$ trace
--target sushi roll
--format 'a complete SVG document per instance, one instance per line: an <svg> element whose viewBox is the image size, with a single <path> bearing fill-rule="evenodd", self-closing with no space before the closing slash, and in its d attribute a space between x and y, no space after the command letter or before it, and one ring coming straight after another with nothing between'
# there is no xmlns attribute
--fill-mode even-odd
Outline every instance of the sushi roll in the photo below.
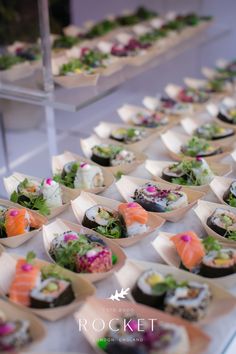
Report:
<svg viewBox="0 0 236 354"><path fill-rule="evenodd" d="M167 125L169 122L169 118L161 112L156 112L149 115L145 115L141 113L139 113L135 115L131 118L132 123L137 126L148 128L156 128L158 127Z"/></svg>
<svg viewBox="0 0 236 354"><path fill-rule="evenodd" d="M218 251L212 250L203 257L200 268L200 275L210 278L216 278L225 276L236 273L236 251L233 249L226 249L222 248Z"/></svg>
<svg viewBox="0 0 236 354"><path fill-rule="evenodd" d="M140 129L130 128L119 128L114 130L113 130L110 135L110 138L127 144L137 142L141 140L145 137L145 131Z"/></svg>
<svg viewBox="0 0 236 354"><path fill-rule="evenodd" d="M134 161L135 160L135 156L133 152L126 150L121 147L116 145L106 144L100 144L102 145L97 145L92 148L92 153L91 160L99 164L100 165L108 167L111 166L117 166L126 163L130 163Z"/></svg>
<svg viewBox="0 0 236 354"><path fill-rule="evenodd" d="M41 190L43 197L45 200L48 207L49 208L55 208L59 207L63 205L61 188L60 187L59 183L50 178L48 178L43 180L41 186Z"/></svg>
<svg viewBox="0 0 236 354"><path fill-rule="evenodd" d="M194 136L195 135L200 138L202 138L208 140L217 140L229 137L234 135L235 134L234 129L230 128L226 128L216 123L206 123L197 128L194 132Z"/></svg>
<svg viewBox="0 0 236 354"><path fill-rule="evenodd" d="M26 306L30 306L30 292L40 283L41 279L41 273L39 267L28 262L27 259L19 259L16 264L16 268L15 275L10 287L9 292L9 299L14 302L18 304Z"/></svg>
<svg viewBox="0 0 236 354"><path fill-rule="evenodd" d="M70 188L86 189L90 189L104 186L104 177L101 168L97 166L84 162L72 161L64 165L62 172L59 179L60 183L61 183ZM53 178L57 180L57 176Z"/></svg>
<svg viewBox="0 0 236 354"><path fill-rule="evenodd" d="M30 231L30 216L29 212L25 209L17 209L9 208L5 213L5 228L7 236L8 237L10 237L24 234L25 233Z"/></svg>
<svg viewBox="0 0 236 354"><path fill-rule="evenodd" d="M120 238L126 236L125 232L124 227L119 218L118 212L115 211L107 207L104 207L100 205L95 205L87 210L84 215L82 222L82 225L88 228L93 229L98 232L108 237L113 238Z"/></svg>
<svg viewBox="0 0 236 354"><path fill-rule="evenodd" d="M19 320L13 321L8 320L1 323L0 324L0 351L5 353L6 352L17 352L21 349L26 345L31 342L32 339L30 333L30 325L29 321L25 320Z"/></svg>
<svg viewBox="0 0 236 354"><path fill-rule="evenodd" d="M147 211L138 204L139 203L123 203L118 206L118 211L122 218L126 227L127 235L129 236L133 236L137 234L141 234L147 232L148 230L147 221L148 223L148 215Z"/></svg>
<svg viewBox="0 0 236 354"><path fill-rule="evenodd" d="M188 202L187 195L179 190L167 190L161 189L156 185L149 183L147 183L142 186L136 189L133 197L134 201L141 205L145 210L153 212L166 212L178 209L179 208L187 206Z"/></svg>
<svg viewBox="0 0 236 354"><path fill-rule="evenodd" d="M30 307L35 308L43 309L44 308L50 308L67 305L71 303L75 298L71 283L65 280L53 278L52 277L43 281L31 291L30 296Z"/></svg>
<svg viewBox="0 0 236 354"><path fill-rule="evenodd" d="M193 271L198 267L202 260L205 255L205 250L199 237L192 231L185 231L187 232L177 234L171 237L171 240L174 244L177 252L180 258L182 263L187 270Z"/></svg>
<svg viewBox="0 0 236 354"><path fill-rule="evenodd" d="M166 293L166 289L162 290L164 291L158 291L160 292L155 291L155 286L160 283L164 283L164 277L160 274L156 272L153 270L147 270L139 277L136 283L136 284L132 290L132 295L135 300L140 303L159 309L163 309L164 301Z"/></svg>
<svg viewBox="0 0 236 354"><path fill-rule="evenodd" d="M75 176L74 185L75 188L86 189L91 189L100 187L104 186L104 177L101 168L98 166L93 165L85 162L82 163L81 162Z"/></svg>
<svg viewBox="0 0 236 354"><path fill-rule="evenodd" d="M192 157L207 157L222 153L222 151L223 151L221 147L216 147L210 144L207 140L198 138L199 137L193 136L186 144L181 146L181 151L184 155Z"/></svg>
<svg viewBox="0 0 236 354"><path fill-rule="evenodd" d="M217 116L218 119L226 123L234 125L236 124L236 106L232 106L228 107L226 105L222 104L220 106L219 112Z"/></svg>
<svg viewBox="0 0 236 354"><path fill-rule="evenodd" d="M183 185L194 185L196 186L209 184L214 177L214 175L210 168L208 164L204 159L197 157L195 161L181 161L183 162L173 164L164 168L162 172L162 178L169 182L178 184Z"/></svg>
<svg viewBox="0 0 236 354"><path fill-rule="evenodd" d="M31 198L33 197L37 197L41 195L40 188L40 182L31 180L28 180L26 177L17 187L17 191L19 195L17 203L21 204L21 202L30 202Z"/></svg>
<svg viewBox="0 0 236 354"><path fill-rule="evenodd" d="M220 235L226 238L230 236L230 234L236 231L236 215L232 212L230 210L218 208L213 212L213 214L208 217L207 221L207 225L214 231Z"/></svg>
<svg viewBox="0 0 236 354"><path fill-rule="evenodd" d="M57 249L66 247L67 244L71 242L79 240L79 235L75 232L68 230L63 233L56 236L51 242L50 246L49 253L53 258L55 257L55 253Z"/></svg>
<svg viewBox="0 0 236 354"><path fill-rule="evenodd" d="M115 211L107 207L104 207L100 205L95 205L87 210L85 213L82 223L83 226L91 229L95 228L99 226L105 226L109 223L110 219L113 219L115 215Z"/></svg>
<svg viewBox="0 0 236 354"><path fill-rule="evenodd" d="M208 285L195 282L188 282L185 286L179 287L167 291L164 302L164 311L174 315L176 315L190 321L198 321L206 316L206 313L210 303L211 299L211 293Z"/></svg>
<svg viewBox="0 0 236 354"><path fill-rule="evenodd" d="M138 330L139 326L138 319L131 317L119 319L114 325L116 326L115 332L110 330L102 339L97 342L98 347L109 354L148 354L152 353L159 354L186 354L190 352L189 338L186 329L182 326L170 323L158 322L158 325L155 324L151 327L148 320L145 321L143 325L143 330ZM129 323L132 329L128 331L124 329L124 323Z"/></svg>
<svg viewBox="0 0 236 354"><path fill-rule="evenodd" d="M236 207L236 181L233 181L228 189L224 194L223 196L223 200L228 204L233 207Z"/></svg>

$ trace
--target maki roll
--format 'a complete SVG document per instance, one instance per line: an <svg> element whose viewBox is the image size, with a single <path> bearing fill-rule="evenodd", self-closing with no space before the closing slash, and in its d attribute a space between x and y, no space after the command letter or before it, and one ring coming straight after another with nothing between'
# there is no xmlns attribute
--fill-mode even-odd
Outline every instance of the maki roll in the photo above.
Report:
<svg viewBox="0 0 236 354"><path fill-rule="evenodd" d="M223 151L221 147L216 147L210 144L207 140L199 138L195 136L193 136L186 144L181 146L181 151L185 156L194 157L207 157L222 153Z"/></svg>
<svg viewBox="0 0 236 354"><path fill-rule="evenodd" d="M58 265L71 270L75 272L82 273L96 273L109 271L112 267L113 263L113 257L112 252L110 249L102 239L94 235L83 234L79 234L71 231L67 231L62 234L56 235L52 241L50 246L49 253Z"/></svg>
<svg viewBox="0 0 236 354"><path fill-rule="evenodd" d="M207 221L207 225L214 231L220 235L222 236L230 239L232 234L236 233L236 215L232 212L230 210L219 208L217 208L213 213L212 215L208 217Z"/></svg>
<svg viewBox="0 0 236 354"><path fill-rule="evenodd" d="M205 250L203 245L199 237L192 231L188 231L186 232L177 234L171 237L171 240L174 244L177 252L185 269L187 269L191 271L194 271L199 265L201 261L205 255Z"/></svg>
<svg viewBox="0 0 236 354"><path fill-rule="evenodd" d="M228 106L226 106L223 102L220 106L219 112L217 118L222 121L229 124L235 125L236 123L236 108L235 103Z"/></svg>
<svg viewBox="0 0 236 354"><path fill-rule="evenodd" d="M6 352L17 352L21 349L26 345L31 342L32 339L30 333L30 322L26 320L18 320L14 321L10 320L6 320L1 323L0 324L0 351L5 353Z"/></svg>
<svg viewBox="0 0 236 354"><path fill-rule="evenodd" d="M167 125L169 122L169 118L161 112L157 112L147 115L145 115L142 113L135 114L131 119L134 125L149 128L155 128Z"/></svg>
<svg viewBox="0 0 236 354"><path fill-rule="evenodd" d="M225 192L223 196L223 200L228 204L233 207L236 207L236 181L233 181L230 186L228 190Z"/></svg>
<svg viewBox="0 0 236 354"><path fill-rule="evenodd" d="M208 308L211 300L211 293L208 285L192 281L183 286L172 289L167 291L164 302L164 311L174 315L176 315L190 321L198 321L204 317L205 317Z"/></svg>
<svg viewBox="0 0 236 354"><path fill-rule="evenodd" d="M187 89L183 89L178 93L177 100L184 103L198 103L202 104L208 101L210 97L208 93L204 90L199 90L191 88L185 88Z"/></svg>
<svg viewBox="0 0 236 354"><path fill-rule="evenodd" d="M121 165L125 163L131 163L135 160L135 156L133 152L124 149L120 146L108 144L100 144L102 145L97 145L92 148L92 153L91 160L99 164L100 165L108 167L111 166L116 166Z"/></svg>
<svg viewBox="0 0 236 354"><path fill-rule="evenodd" d="M95 205L87 210L82 221L82 225L88 228L93 229L98 232L107 237L112 238L117 238L126 237L125 228L121 221L117 212L107 207L104 207L100 205Z"/></svg>
<svg viewBox="0 0 236 354"><path fill-rule="evenodd" d="M183 161L179 163L175 163L164 168L162 172L162 178L167 181L173 183L184 185L193 185L197 186L209 184L214 177L214 175L208 164L204 159L197 157L196 160L190 161Z"/></svg>
<svg viewBox="0 0 236 354"><path fill-rule="evenodd" d="M161 289L157 289L157 284L163 284L164 282L164 277L160 274L156 272L153 270L147 270L139 277L136 283L136 284L132 290L132 295L135 300L140 303L159 309L163 309L164 301L166 292L166 288Z"/></svg>
<svg viewBox="0 0 236 354"><path fill-rule="evenodd" d="M90 189L104 186L104 178L102 170L99 166L93 165L86 162L72 161L64 165L61 175L55 175L53 179L69 188Z"/></svg>
<svg viewBox="0 0 236 354"><path fill-rule="evenodd" d="M148 214L146 210L140 205L137 203L132 202L134 203L123 203L118 206L118 211L125 225L128 237L129 236L133 236L137 234L141 234L147 232L148 230L147 221L148 223Z"/></svg>
<svg viewBox="0 0 236 354"><path fill-rule="evenodd" d="M236 251L233 249L227 249L221 248L218 250L213 250L209 252L203 257L200 268L200 275L210 278L216 278L225 276L236 273Z"/></svg>
<svg viewBox="0 0 236 354"><path fill-rule="evenodd" d="M56 208L62 206L63 203L62 198L62 194L61 189L58 183L52 179L51 178L47 178L42 181L41 187L41 191L42 195L46 202L48 208Z"/></svg>
<svg viewBox="0 0 236 354"><path fill-rule="evenodd" d="M19 204L30 209L38 211L43 215L50 215L50 208L54 208L59 207L63 205L62 196L62 192L59 183L50 178L45 179L40 182L30 180L26 178L17 186L17 190L12 193L10 197L11 201Z"/></svg>
<svg viewBox="0 0 236 354"><path fill-rule="evenodd" d="M51 308L66 305L71 303L75 298L71 283L65 280L52 278L48 278L40 283L38 286L34 287L30 294L30 307L35 308Z"/></svg>
<svg viewBox="0 0 236 354"><path fill-rule="evenodd" d="M143 139L145 136L146 135L144 130L132 128L120 128L113 130L110 135L110 138L126 144L134 143L139 141Z"/></svg>
<svg viewBox="0 0 236 354"><path fill-rule="evenodd" d="M138 187L135 191L133 197L134 201L141 205L145 210L153 212L166 212L175 210L179 208L187 206L188 202L187 195L179 189L177 190L171 190L162 189L157 186L150 183L147 183L142 186Z"/></svg>
<svg viewBox="0 0 236 354"><path fill-rule="evenodd" d="M198 138L202 138L208 140L217 140L229 137L234 135L235 133L233 129L231 128L226 128L216 123L206 123L197 128L194 132L194 135L198 137Z"/></svg>
<svg viewBox="0 0 236 354"><path fill-rule="evenodd" d="M161 322L155 323L151 325L148 320L143 320L141 332L139 329L140 327L138 318L134 316L132 318L131 316L119 319L114 324L115 330L109 330L105 336L97 341L98 348L109 354L154 354L185 354L189 353L190 349L188 333L185 328L179 325ZM129 330L125 329L125 324L129 323Z"/></svg>

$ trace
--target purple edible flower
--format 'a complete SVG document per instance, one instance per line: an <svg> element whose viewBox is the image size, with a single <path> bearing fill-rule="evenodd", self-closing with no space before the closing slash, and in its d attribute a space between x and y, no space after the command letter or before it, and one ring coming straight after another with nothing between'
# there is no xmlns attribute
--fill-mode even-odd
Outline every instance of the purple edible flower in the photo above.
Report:
<svg viewBox="0 0 236 354"><path fill-rule="evenodd" d="M129 327L127 327L130 332L137 332L138 330L138 323L137 321L133 319L133 321L132 319L129 323Z"/></svg>
<svg viewBox="0 0 236 354"><path fill-rule="evenodd" d="M13 210L10 212L10 216L17 216L19 213L19 211L17 210Z"/></svg>
<svg viewBox="0 0 236 354"><path fill-rule="evenodd" d="M191 236L190 236L186 234L185 234L181 236L181 240L185 242L190 242L191 240Z"/></svg>
<svg viewBox="0 0 236 354"><path fill-rule="evenodd" d="M199 156L197 156L196 159L196 161L201 162L202 162L202 158Z"/></svg>
<svg viewBox="0 0 236 354"><path fill-rule="evenodd" d="M87 165L89 165L85 162L84 162L80 164L81 169L82 168L86 166Z"/></svg>
<svg viewBox="0 0 236 354"><path fill-rule="evenodd" d="M137 204L135 202L131 202L127 204L128 209L129 208L133 208L137 207Z"/></svg>
<svg viewBox="0 0 236 354"><path fill-rule="evenodd" d="M0 336L4 336L10 334L14 329L14 325L10 323L4 323L6 324L1 324L0 327Z"/></svg>
<svg viewBox="0 0 236 354"><path fill-rule="evenodd" d="M53 178L47 178L46 180L46 184L51 185L53 180L51 179Z"/></svg>
<svg viewBox="0 0 236 354"><path fill-rule="evenodd" d="M27 263L24 264L24 266L23 264L21 268L22 270L27 272L32 270L33 268L33 266L31 264Z"/></svg>
<svg viewBox="0 0 236 354"><path fill-rule="evenodd" d="M75 240L76 240L79 238L75 235L71 234L67 234L65 235L64 236L64 241L67 242Z"/></svg>
<svg viewBox="0 0 236 354"><path fill-rule="evenodd" d="M156 187L152 186L149 186L145 189L149 192L152 193L156 192L157 188L156 190Z"/></svg>

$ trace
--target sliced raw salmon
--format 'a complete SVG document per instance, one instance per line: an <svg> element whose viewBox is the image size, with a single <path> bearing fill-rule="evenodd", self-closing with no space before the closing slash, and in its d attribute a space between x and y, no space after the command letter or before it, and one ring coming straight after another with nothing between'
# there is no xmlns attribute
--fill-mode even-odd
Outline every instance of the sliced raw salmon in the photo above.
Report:
<svg viewBox="0 0 236 354"><path fill-rule="evenodd" d="M118 206L118 210L119 212L122 216L124 220L126 225L129 226L133 224L135 222L142 224L147 224L148 220L148 212L140 205L137 203L133 202L131 203L122 203Z"/></svg>
<svg viewBox="0 0 236 354"><path fill-rule="evenodd" d="M32 289L36 286L40 278L40 268L34 265L30 264L29 265L25 259L18 259L16 266L16 271L15 276L11 285L9 292L9 298L14 302L26 306L30 306L30 293Z"/></svg>
<svg viewBox="0 0 236 354"><path fill-rule="evenodd" d="M5 223L6 233L8 237L16 236L19 235L23 234L28 231L29 231L30 227L30 217L29 212L25 209L17 209L9 208L5 214Z"/></svg>
<svg viewBox="0 0 236 354"><path fill-rule="evenodd" d="M187 232L177 234L171 237L171 240L174 244L183 264L187 269L191 270L198 266L202 259L205 255L205 250L199 237L192 231L185 231Z"/></svg>

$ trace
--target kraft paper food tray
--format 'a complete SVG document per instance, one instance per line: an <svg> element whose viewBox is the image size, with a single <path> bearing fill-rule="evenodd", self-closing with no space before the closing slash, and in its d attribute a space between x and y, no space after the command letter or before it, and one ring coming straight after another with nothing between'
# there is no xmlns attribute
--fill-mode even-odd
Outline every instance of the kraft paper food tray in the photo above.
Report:
<svg viewBox="0 0 236 354"><path fill-rule="evenodd" d="M54 76L54 82L61 86L70 89L80 87L92 86L96 86L99 78L100 76L100 74L75 74L71 74L73 75L58 76Z"/></svg>
<svg viewBox="0 0 236 354"><path fill-rule="evenodd" d="M16 248L20 246L24 243L28 241L33 237L34 237L40 232L42 228L40 228L20 235L4 238L0 238L0 244L1 244L10 248ZM25 209L30 211L30 213L34 215L39 220L44 224L48 222L47 218L32 210L27 209L20 205L7 200L1 199L0 200L0 205L4 206L8 208Z"/></svg>
<svg viewBox="0 0 236 354"><path fill-rule="evenodd" d="M156 131L156 132L148 128L138 127L135 129L143 131L146 135L139 141L125 144L123 141L123 143L128 149L130 148L134 151L143 151L149 147L151 143L158 139L158 137L161 131ZM113 141L117 142L115 141L117 140L109 138L112 131L119 128L123 128L127 129L130 128L134 128L134 126L129 126L125 125L106 122L101 122L94 128L94 132L101 138L104 139L108 139L113 142Z"/></svg>
<svg viewBox="0 0 236 354"><path fill-rule="evenodd" d="M196 120L192 118L187 117L183 119L182 119L180 123L187 134L192 135L193 135L195 130L202 125L206 123L211 123L210 121L202 120L198 118L197 122ZM234 135L228 137L217 139L215 139L214 141L224 145L224 144L227 145L235 142L236 141L236 137L235 132L236 134L236 129L233 125L232 128L234 131ZM218 120L217 124L220 126L225 127L224 125L220 123L220 120ZM229 127L229 126L230 125L226 126ZM212 141L213 141L213 140L209 140Z"/></svg>
<svg viewBox="0 0 236 354"><path fill-rule="evenodd" d="M200 200L202 201L198 201L198 204L194 211L198 217L202 224L207 234L213 236L221 242L223 243L227 243L230 247L234 245L236 245L236 241L232 241L227 239L227 238L220 235L214 231L207 225L207 221L208 217L212 215L216 208L219 208L228 210L234 213L235 215L235 208L229 206L229 205L213 203L211 202Z"/></svg>
<svg viewBox="0 0 236 354"><path fill-rule="evenodd" d="M152 243L152 245L157 252L166 263L170 266L178 268L180 267L180 258L173 243L169 238L175 235L170 233L160 231L156 238ZM232 274L223 277L213 278L201 277L201 279L208 280L213 283L215 283L223 288L227 288L228 289L233 288L236 284L236 274ZM228 244L222 243L221 243L224 247L228 248ZM191 273L187 271L183 271L186 275ZM236 245L232 246L229 246L235 248L236 251ZM211 231L209 235L213 235Z"/></svg>
<svg viewBox="0 0 236 354"><path fill-rule="evenodd" d="M11 321L20 320L25 320L29 321L30 325L30 334L33 340L21 349L17 351L18 353L22 353L32 348L32 346L41 341L44 339L47 333L42 321L28 311L23 310L20 306L14 304L14 305L2 299L0 299L0 311L1 311L6 315L6 319ZM12 351L14 352L16 353L16 351Z"/></svg>
<svg viewBox="0 0 236 354"><path fill-rule="evenodd" d="M118 114L124 123L134 126L133 122L132 121L132 116L136 115L139 113L146 115L150 115L156 111L151 111L143 107L136 106L134 105L124 104L124 105L120 107L117 111ZM157 131L162 132L170 128L179 123L179 119L168 114L169 115L165 115L169 118L169 122L165 125L161 125L160 127L152 128L146 128L153 131Z"/></svg>
<svg viewBox="0 0 236 354"><path fill-rule="evenodd" d="M235 100L231 97L226 97L218 103L219 104L213 102L208 104L206 107L206 109L210 116L212 117L219 123L223 126L227 127L228 128L235 128L236 126L236 124L233 124L225 122L218 118L218 115L220 111L220 104L223 103L227 106L235 106Z"/></svg>
<svg viewBox="0 0 236 354"><path fill-rule="evenodd" d="M146 155L140 152L133 151L132 149L123 144L117 143L114 141L105 140L101 139L95 135L91 135L89 138L80 140L81 147L84 154L87 158L91 158L92 154L92 147L99 144L106 143L112 143L112 145L117 145L122 147L126 150L129 150L134 152L136 158L133 162L129 163L125 163L117 166L105 167L104 168L108 171L114 174L114 175L120 172L127 174L134 170L141 164L146 160Z"/></svg>
<svg viewBox="0 0 236 354"><path fill-rule="evenodd" d="M225 193L229 188L233 181L234 183L235 179L231 178L221 177L215 177L210 184L211 189L213 193L214 193L221 203L229 206L231 205L227 204L223 198ZM236 209L235 210L236 212Z"/></svg>
<svg viewBox="0 0 236 354"><path fill-rule="evenodd" d="M179 93L183 88L183 87L176 85L172 84L168 84L165 88L165 91L168 96L173 99L177 101L179 101L177 98ZM199 112L204 110L206 105L207 104L209 100L203 103L191 103L193 107L194 112Z"/></svg>
<svg viewBox="0 0 236 354"><path fill-rule="evenodd" d="M184 80L185 86L195 89L204 89L207 85L208 81L203 79L197 79L189 77L184 78ZM231 83L229 82L225 82L223 90L219 92L211 92L210 95L219 99L224 97L225 95L233 93L233 88Z"/></svg>
<svg viewBox="0 0 236 354"><path fill-rule="evenodd" d="M63 154L55 156L52 157L52 167L53 175L57 174L61 174L62 171L65 164L74 161L91 163L96 166L98 166L101 168L104 178L104 186L86 190L85 191L92 193L100 193L111 186L114 181L114 176L106 169L101 166L98 165L90 160L68 151L65 151ZM74 189L61 185L62 189L66 191L66 195L69 196L68 201L72 200L79 196L80 192L81 194L81 189L78 188Z"/></svg>
<svg viewBox="0 0 236 354"><path fill-rule="evenodd" d="M102 273L74 273L87 280L91 282L96 282L109 277L116 271L120 269L125 264L126 256L122 249L116 244L112 241L90 229L88 229L80 225L76 224L60 219L56 219L55 221L49 224L43 228L43 235L44 247L47 254L52 263L56 263L53 259L49 254L50 244L57 234L61 234L69 230L84 234L91 234L101 237L111 250L117 257L117 262L110 271Z"/></svg>
<svg viewBox="0 0 236 354"><path fill-rule="evenodd" d="M25 62L17 64L13 66L9 69L5 70L0 70L0 80L3 81L7 81L11 82L22 79L29 76L33 75L34 71L34 69L30 62L26 61Z"/></svg>
<svg viewBox="0 0 236 354"><path fill-rule="evenodd" d="M158 181L172 185L176 185L177 184L166 181L162 178L162 172L165 167L175 164L175 162L171 161L164 161L146 160L145 165L145 167L152 176L154 180ZM232 165L228 164L213 163L209 163L210 168L216 176L224 176L230 174L232 171ZM208 192L210 188L210 184L206 184L208 185L203 185L197 186L193 185L185 186L187 188L191 188L191 189L207 193Z"/></svg>
<svg viewBox="0 0 236 354"><path fill-rule="evenodd" d="M146 183L151 183L163 189L171 189L169 183L154 182L147 179L143 179L130 176L122 176L120 180L116 182L116 185L118 190L122 196L127 202L133 202L132 196L136 188L145 184ZM185 187L181 187L181 191L185 192L187 196L189 204L176 210L167 212L160 213L154 212L148 212L153 214L158 215L168 221L176 222L182 219L185 215L196 203L199 199L205 196L205 194L201 192ZM173 186L173 191L178 185Z"/></svg>
<svg viewBox="0 0 236 354"><path fill-rule="evenodd" d="M164 277L171 274L177 282L182 282L186 281L191 282L196 282L209 285L210 290L212 295L212 299L207 310L206 316L199 321L192 322L193 324L201 326L204 325L209 324L215 321L231 312L236 305L236 300L235 296L226 291L222 288L207 278L204 278L195 274L167 265L149 262L139 261L129 259L121 270L115 274L118 281L121 287L125 289L130 288L129 299L134 302L138 302L134 298L131 293L132 289L136 286L137 281L144 271L153 270L164 276Z"/></svg>
<svg viewBox="0 0 236 354"><path fill-rule="evenodd" d="M71 202L73 211L78 221L81 225L86 211L90 208L95 205L101 205L117 211L118 207L121 202L111 199L99 196L91 193L81 192L80 196L76 199ZM148 223L148 230L147 232L129 237L117 239L112 239L112 241L122 247L128 247L133 245L139 242L151 234L157 229L161 227L164 224L165 220L161 217L149 214ZM107 239L109 237L103 236Z"/></svg>
<svg viewBox="0 0 236 354"><path fill-rule="evenodd" d="M74 301L67 305L51 308L41 309L37 309L19 305L21 307L26 311L29 311L49 321L56 321L76 311L83 302L90 296L95 295L96 288L88 281L82 277L77 275L74 273L58 266L58 271L60 271L60 274L71 281L75 297ZM17 255L11 255L5 252L1 252L0 257L0 269L1 274L0 279L0 293L5 297L8 302L12 302L14 304L8 297L9 290L15 276L15 273L17 260L24 257ZM50 263L40 259L36 259L34 264L39 266L40 268L44 266L50 266Z"/></svg>
<svg viewBox="0 0 236 354"><path fill-rule="evenodd" d="M178 161L182 161L184 157L185 159L192 160L196 158L184 155L180 150L182 145L183 145L189 141L192 138L187 135L179 133L175 131L168 130L168 131L162 134L161 133L161 138L168 151L169 154L172 159ZM208 162L215 162L220 160L226 157L231 154L233 150L233 146L226 146L220 142L211 141L210 144L216 147L222 147L223 152L222 153L206 157L204 158Z"/></svg>
<svg viewBox="0 0 236 354"><path fill-rule="evenodd" d="M34 181L41 182L42 178L35 177L27 175L22 174L17 172L15 172L10 176L8 177L3 179L5 188L7 192L9 197L10 197L13 192L17 190L17 185L21 182L26 178ZM50 208L50 214L46 218L51 219L58 215L64 211L68 208L70 199L70 195L67 190L63 189L62 190L62 199L64 204L62 206L54 208Z"/></svg>
<svg viewBox="0 0 236 354"><path fill-rule="evenodd" d="M84 336L97 354L105 354L102 350L97 347L97 341L107 335L109 321L115 318L119 319L125 316L135 315L145 320L152 319L157 319L158 322L174 324L178 326L184 326L187 332L189 339L189 354L200 354L205 352L210 342L210 338L202 331L197 327L184 320L170 315L158 310L140 304L136 304L125 301L117 301L97 299L92 296L82 307L75 316L75 320L84 319L87 321L86 330L82 329ZM92 324L95 318L101 319L105 322L106 326L103 331L94 331Z"/></svg>

